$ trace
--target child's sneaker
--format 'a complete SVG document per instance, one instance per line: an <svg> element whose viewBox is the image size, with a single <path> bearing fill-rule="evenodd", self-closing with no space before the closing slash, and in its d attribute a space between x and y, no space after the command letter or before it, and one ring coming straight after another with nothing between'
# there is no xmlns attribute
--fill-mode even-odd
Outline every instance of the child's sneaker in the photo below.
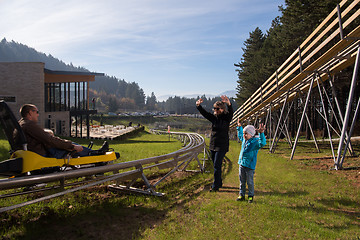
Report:
<svg viewBox="0 0 360 240"><path fill-rule="evenodd" d="M241 196L241 195L235 200L238 201L245 201L245 196Z"/></svg>
<svg viewBox="0 0 360 240"><path fill-rule="evenodd" d="M248 203L252 203L253 201L253 196L249 196L248 199Z"/></svg>

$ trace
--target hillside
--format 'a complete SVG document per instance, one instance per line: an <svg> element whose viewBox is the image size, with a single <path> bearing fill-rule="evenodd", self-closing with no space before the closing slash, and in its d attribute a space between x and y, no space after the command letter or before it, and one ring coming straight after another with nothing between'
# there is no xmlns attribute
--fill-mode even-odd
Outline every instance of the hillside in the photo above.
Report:
<svg viewBox="0 0 360 240"><path fill-rule="evenodd" d="M96 76L96 81L90 83L91 94L90 97L94 97L98 99L98 106L109 106L112 100L112 99L117 99L120 103L122 99L128 99L122 102L131 102L134 108L142 108L145 103L145 97L143 89L140 88L137 83L133 82L129 83L124 80L108 76L105 73L105 76ZM29 46L13 41L7 41L5 38L0 41L0 62L44 62L47 69L61 71L76 71L89 72L91 71L83 67L76 67L71 64L73 63L67 64L51 55L39 52Z"/></svg>

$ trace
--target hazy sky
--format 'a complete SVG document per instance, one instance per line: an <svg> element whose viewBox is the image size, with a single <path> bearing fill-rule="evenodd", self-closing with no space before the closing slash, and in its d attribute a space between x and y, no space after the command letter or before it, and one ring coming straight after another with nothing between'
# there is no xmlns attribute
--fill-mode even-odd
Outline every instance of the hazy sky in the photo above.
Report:
<svg viewBox="0 0 360 240"><path fill-rule="evenodd" d="M94 72L100 72L131 82L137 82L147 96L154 92L157 97L168 94L175 94L179 96L190 94L216 94L236 88L237 75L233 64L241 61L243 42L249 37L249 33L258 27L265 33L271 26L271 21L280 14L278 6L284 4L284 0L100 0L0 0L0 39L4 38L24 44L46 54L50 54L66 63L71 63L75 66L82 66Z"/></svg>

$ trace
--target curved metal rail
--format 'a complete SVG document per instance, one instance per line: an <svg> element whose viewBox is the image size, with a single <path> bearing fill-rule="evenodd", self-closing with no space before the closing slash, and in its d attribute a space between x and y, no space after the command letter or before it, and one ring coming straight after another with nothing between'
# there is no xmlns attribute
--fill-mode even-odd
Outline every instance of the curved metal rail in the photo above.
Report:
<svg viewBox="0 0 360 240"><path fill-rule="evenodd" d="M87 188L96 185L112 181L116 181L116 183L108 186L110 189L141 193L162 196L163 194L155 191L156 186L174 172L178 170L185 171L192 160L196 160L199 168L198 172L204 172L205 154L203 165L199 160L198 155L203 152L206 146L204 138L201 135L193 133L183 133L171 132L171 135L177 137L184 143L184 147L172 153L154 157L119 163L96 167L87 168L43 175L27 176L23 177L0 180L0 190L15 189L40 184L44 185L51 182L59 182L59 184L50 188L55 188L60 189L60 192L41 198L7 207L0 208L0 212L3 212L42 201ZM92 176L107 173L114 173L108 176L103 176L83 185L65 190L70 184L66 185L65 181L82 177ZM150 183L147 178L144 170L158 168L158 170L167 169L171 170L155 183ZM131 187L137 179L142 179L146 186L146 190ZM21 192L1 195L0 198L30 193L34 191ZM153 133L160 134L168 134L167 132L159 131L153 131ZM78 184L82 184L87 181L78 181ZM120 184L128 181L127 185ZM42 188L47 191L49 188ZM40 188L35 191L41 191Z"/></svg>

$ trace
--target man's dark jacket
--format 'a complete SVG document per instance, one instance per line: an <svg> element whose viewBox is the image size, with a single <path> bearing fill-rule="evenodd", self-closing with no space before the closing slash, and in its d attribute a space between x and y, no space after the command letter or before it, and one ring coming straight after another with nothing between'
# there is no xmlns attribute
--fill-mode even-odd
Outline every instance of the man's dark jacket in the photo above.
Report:
<svg viewBox="0 0 360 240"><path fill-rule="evenodd" d="M19 121L19 124L23 131L25 135L27 142L27 146L28 150L32 151L41 155L44 156L47 154L46 149L52 148L56 148L71 151L74 149L72 142L68 140L66 140L53 136L38 125L36 122L21 118Z"/></svg>
<svg viewBox="0 0 360 240"><path fill-rule="evenodd" d="M233 116L233 112L232 105L228 105L228 112L226 113L221 114L217 116L207 111L200 105L196 107L202 115L208 120L212 123L212 128L209 149L213 151L223 151L228 152L229 150L229 126Z"/></svg>

